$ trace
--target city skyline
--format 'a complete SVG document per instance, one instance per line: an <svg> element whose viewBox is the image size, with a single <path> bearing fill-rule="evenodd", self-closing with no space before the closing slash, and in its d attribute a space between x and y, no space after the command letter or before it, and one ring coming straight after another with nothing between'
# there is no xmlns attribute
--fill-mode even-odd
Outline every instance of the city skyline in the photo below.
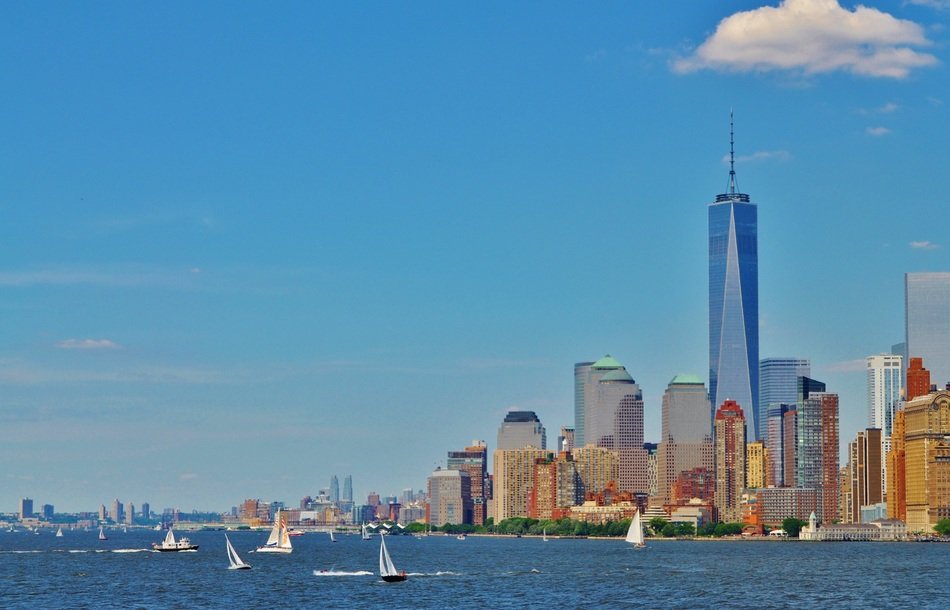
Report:
<svg viewBox="0 0 950 610"><path fill-rule="evenodd" d="M12 508L24 496L66 511L90 510L116 497L184 508L228 508L248 496L291 501L326 486L332 473L353 473L354 497L421 487L450 450L494 436L507 410L534 411L551 432L574 422L573 364L613 354L643 392L645 441L659 441L662 394L677 374L708 375L707 201L729 183L729 110L735 111L735 161L743 192L754 193L758 205L759 357L801 357L840 399L840 448L867 426L866 359L905 339L904 274L950 270L938 221L950 183L943 166L950 92L945 48L950 12L917 3L875 2L860 13L833 3L798 1L596 7L555 4L542 12L508 4L315 7L296 4L281 12L253 3L240 12L188 5L4 6L0 32L8 66L0 108L11 119L0 147L4 313L0 354L0 496ZM770 28L797 9L782 28L782 43L818 42L790 60ZM754 17L762 18L738 41L734 29Z"/></svg>

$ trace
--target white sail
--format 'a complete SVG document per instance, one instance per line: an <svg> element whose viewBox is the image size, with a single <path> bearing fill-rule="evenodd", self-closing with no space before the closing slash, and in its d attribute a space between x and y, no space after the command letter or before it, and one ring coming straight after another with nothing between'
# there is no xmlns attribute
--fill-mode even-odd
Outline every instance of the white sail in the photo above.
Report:
<svg viewBox="0 0 950 610"><path fill-rule="evenodd" d="M278 544L280 537L281 526L280 511L278 510L275 516L274 524L269 536L265 544L269 546Z"/></svg>
<svg viewBox="0 0 950 610"><path fill-rule="evenodd" d="M392 562L385 545L385 536L380 536L381 543L379 560L380 572L380 576L393 576L398 574L398 573Z"/></svg>
<svg viewBox="0 0 950 610"><path fill-rule="evenodd" d="M543 528L542 539L545 542L549 541L546 535L546 528Z"/></svg>
<svg viewBox="0 0 950 610"><path fill-rule="evenodd" d="M370 540L370 534L369 534L367 525L365 523L361 525L361 532L362 532L361 536L362 540Z"/></svg>
<svg viewBox="0 0 950 610"><path fill-rule="evenodd" d="M163 544L167 547L174 547L176 544L175 535L174 537L173 528L169 527Z"/></svg>
<svg viewBox="0 0 950 610"><path fill-rule="evenodd" d="M333 531L331 531L329 533L331 543L332 542L336 542Z"/></svg>
<svg viewBox="0 0 950 610"><path fill-rule="evenodd" d="M57 537L63 537L64 535L61 527L57 529L56 536Z"/></svg>
<svg viewBox="0 0 950 610"><path fill-rule="evenodd" d="M245 563L238 555L230 542L230 541L226 534L227 552L229 563L229 569L243 569L250 568L250 565Z"/></svg>
<svg viewBox="0 0 950 610"><path fill-rule="evenodd" d="M100 527L98 536L99 540L106 540L107 538L104 532L104 531L103 527Z"/></svg>
<svg viewBox="0 0 950 610"><path fill-rule="evenodd" d="M288 553L292 552L292 546L287 526L282 522L279 510L275 517L274 526L264 546L258 547L257 552L265 552Z"/></svg>
<svg viewBox="0 0 950 610"><path fill-rule="evenodd" d="M625 538L626 542L631 543L637 546L644 546L644 538L640 512L638 510L634 515L633 519L632 519Z"/></svg>

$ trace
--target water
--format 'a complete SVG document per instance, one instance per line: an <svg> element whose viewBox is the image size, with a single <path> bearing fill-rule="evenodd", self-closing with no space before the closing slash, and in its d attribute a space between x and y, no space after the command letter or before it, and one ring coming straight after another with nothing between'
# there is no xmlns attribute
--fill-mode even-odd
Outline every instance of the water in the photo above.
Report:
<svg viewBox="0 0 950 610"><path fill-rule="evenodd" d="M56 539L50 531L40 534L0 532L0 608L358 608L379 607L402 608L640 608L949 608L950 600L950 544L652 541L646 550L636 550L620 540L554 540L468 537L464 542L451 537L390 537L386 542L397 568L411 574L406 583L385 584L377 578L379 541L343 535L333 544L325 533L293 537L294 551L291 555L258 555L249 551L266 540L266 532L229 532L233 545L253 570L228 571L223 532L199 532L186 534L201 547L196 553L156 553L146 549L163 538L162 532L110 532L107 542L97 541L97 532L74 531Z"/></svg>

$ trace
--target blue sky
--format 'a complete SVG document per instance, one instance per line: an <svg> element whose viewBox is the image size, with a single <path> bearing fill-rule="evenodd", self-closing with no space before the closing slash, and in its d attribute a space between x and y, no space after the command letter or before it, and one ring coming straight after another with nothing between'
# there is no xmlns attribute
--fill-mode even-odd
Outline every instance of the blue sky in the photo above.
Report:
<svg viewBox="0 0 950 610"><path fill-rule="evenodd" d="M353 474L356 496L423 486L428 472L474 438L493 441L508 408L535 409L553 440L560 426L573 423L573 363L611 354L623 362L645 391L647 440L658 440L660 396L674 374L707 372L706 204L726 188L730 108L735 110L738 185L759 204L761 355L810 357L814 376L841 394L842 441L866 424L863 358L903 340L903 272L950 269L943 220L947 208L950 77L947 72L948 8L944 2L869 2L864 9L827 0L773 2L559 3L160 3L5 3L0 10L0 114L0 244L0 503L10 512L21 495L68 510L92 510L114 498L161 507L225 509L250 496L295 502L327 485L331 475Z"/></svg>

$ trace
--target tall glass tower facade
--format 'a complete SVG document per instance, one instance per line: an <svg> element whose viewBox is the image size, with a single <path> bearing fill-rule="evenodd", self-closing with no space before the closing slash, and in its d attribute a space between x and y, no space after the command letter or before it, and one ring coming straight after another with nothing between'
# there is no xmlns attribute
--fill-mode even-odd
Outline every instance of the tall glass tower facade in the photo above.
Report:
<svg viewBox="0 0 950 610"><path fill-rule="evenodd" d="M728 399L736 401L746 414L747 437L749 441L762 439L764 432L759 413L758 269L757 264L757 206L750 201L749 195L738 192L733 163L730 170L729 192L718 195L708 208L709 252L709 385L713 411Z"/></svg>
<svg viewBox="0 0 950 610"><path fill-rule="evenodd" d="M950 380L950 273L943 272L933 273L905 273L905 302L906 348L908 358L923 357L923 366L930 370L932 382L942 389Z"/></svg>

